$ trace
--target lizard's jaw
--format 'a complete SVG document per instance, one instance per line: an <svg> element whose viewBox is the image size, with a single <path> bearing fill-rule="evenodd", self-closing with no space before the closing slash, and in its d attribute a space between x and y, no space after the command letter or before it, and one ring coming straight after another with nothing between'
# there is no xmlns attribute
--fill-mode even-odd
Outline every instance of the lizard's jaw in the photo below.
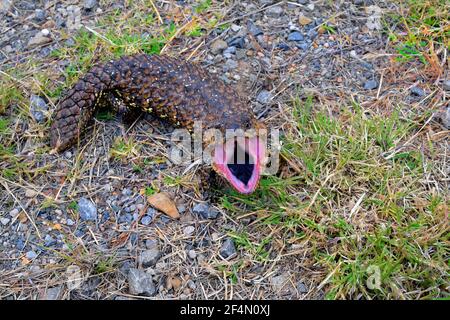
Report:
<svg viewBox="0 0 450 320"><path fill-rule="evenodd" d="M258 137L249 138L240 138L229 141L224 144L219 145L215 147L213 168L220 174L239 192L243 194L248 194L253 192L257 187L262 169L262 160L264 156L264 149Z"/></svg>

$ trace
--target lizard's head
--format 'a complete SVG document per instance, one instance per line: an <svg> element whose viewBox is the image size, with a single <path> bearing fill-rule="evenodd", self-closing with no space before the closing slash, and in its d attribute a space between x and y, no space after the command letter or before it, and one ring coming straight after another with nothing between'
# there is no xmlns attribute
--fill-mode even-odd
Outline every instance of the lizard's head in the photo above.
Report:
<svg viewBox="0 0 450 320"><path fill-rule="evenodd" d="M216 145L215 147L213 161L213 169L222 176L239 192L243 194L248 194L253 192L257 187L264 164L265 148L261 140L257 135L253 137L241 137L227 140L225 143Z"/></svg>

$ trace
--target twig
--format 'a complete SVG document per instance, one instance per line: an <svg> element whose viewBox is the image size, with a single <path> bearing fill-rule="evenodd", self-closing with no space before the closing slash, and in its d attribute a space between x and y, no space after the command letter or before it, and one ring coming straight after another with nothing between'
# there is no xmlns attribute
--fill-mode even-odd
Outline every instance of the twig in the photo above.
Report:
<svg viewBox="0 0 450 320"><path fill-rule="evenodd" d="M160 15L158 10L153 1L154 0L150 0L150 4L151 4L155 12L160 23L161 24L163 24L163 21Z"/></svg>

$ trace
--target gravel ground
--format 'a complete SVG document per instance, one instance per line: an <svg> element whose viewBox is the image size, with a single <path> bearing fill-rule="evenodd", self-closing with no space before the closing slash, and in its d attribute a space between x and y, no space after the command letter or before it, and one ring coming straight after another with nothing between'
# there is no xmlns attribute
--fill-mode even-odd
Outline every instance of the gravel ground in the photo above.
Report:
<svg viewBox="0 0 450 320"><path fill-rule="evenodd" d="M214 202L204 196L194 171L177 183L168 183L185 169L166 160L170 127L150 116L143 116L130 127L124 126L119 119L95 122L92 135L85 137L80 147L75 147L60 155L39 154L36 149L46 145L44 125L57 102L40 93L32 75L41 72L51 73L48 84L62 83L63 71L72 57L55 58L52 51L74 46L74 37L84 25L94 31L100 20L115 10L132 15L133 7L122 1L71 0L63 1L16 1L0 0L0 68L5 71L12 66L31 63L32 74L28 77L30 121L17 120L20 152L28 160L33 171L28 180L12 181L2 179L0 201L0 298L93 299L122 299L142 297L164 299L178 298L197 299L227 298L244 299L302 299L323 298L324 292L302 267L302 255L286 255L271 263L253 263L232 287L219 268L245 253L227 236L229 232L251 223L251 219L236 220ZM279 1L261 0L230 3L219 7L225 13L222 21L229 22L226 28L214 28L201 38L175 39L165 50L167 54L190 56L227 82L233 84L247 97L258 117L274 127L282 127L284 116L283 104L294 95L311 93L330 106L330 113L336 112L342 102L354 101L371 110L388 114L390 106L402 103L426 107L432 91L427 74L415 73L398 75L400 70L393 70L391 55L378 13L396 9L396 3L388 1ZM116 138L129 134L138 142L140 155L160 160L146 165L144 170L137 170L132 156L124 161L111 160L109 150ZM173 201L181 215L180 220L173 220L147 204L145 190L152 183L154 188L166 192ZM155 1L165 24L175 17L165 13L199 4L194 1ZM433 86L442 88L449 84L443 80Z"/></svg>

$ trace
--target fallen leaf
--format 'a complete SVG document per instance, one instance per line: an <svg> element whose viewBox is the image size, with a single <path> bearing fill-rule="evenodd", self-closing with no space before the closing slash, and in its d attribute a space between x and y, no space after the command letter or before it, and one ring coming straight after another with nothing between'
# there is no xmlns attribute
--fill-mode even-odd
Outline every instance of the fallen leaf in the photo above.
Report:
<svg viewBox="0 0 450 320"><path fill-rule="evenodd" d="M166 194L166 193L162 192L161 193L157 193L147 197L147 201L156 209L164 213L174 219L179 219L180 215L173 200Z"/></svg>
<svg viewBox="0 0 450 320"><path fill-rule="evenodd" d="M27 216L23 211L19 214L18 219L22 224L23 224L27 222L28 220Z"/></svg>
<svg viewBox="0 0 450 320"><path fill-rule="evenodd" d="M302 15L302 16L299 17L299 21L300 25L304 26L310 24L312 21L313 20L307 17Z"/></svg>

